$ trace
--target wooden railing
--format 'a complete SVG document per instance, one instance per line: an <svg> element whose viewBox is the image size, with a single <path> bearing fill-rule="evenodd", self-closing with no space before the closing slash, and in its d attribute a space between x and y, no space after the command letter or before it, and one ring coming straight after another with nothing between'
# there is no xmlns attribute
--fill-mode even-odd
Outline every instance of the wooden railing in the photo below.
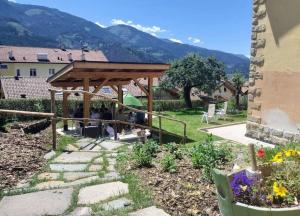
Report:
<svg viewBox="0 0 300 216"><path fill-rule="evenodd" d="M51 101L55 100L55 93L69 93L67 94L76 93L87 94L91 96L95 96L104 98L107 101L109 101L113 103L118 104L118 106L125 108L133 112L138 112L147 114L150 116L154 116L158 117L159 125L158 130L152 127L145 126L143 125L133 124L128 122L117 120L111 120L114 121L113 123L119 122L117 123L123 124L132 125L137 127L150 129L153 131L157 131L159 134L159 140L161 144L162 142L162 134L165 133L172 134L162 130L162 119L164 119L182 124L183 126L183 141L184 145L186 143L187 133L187 126L185 122L176 119L161 115L155 113L137 109L129 106L125 105L118 100L110 98L104 95L97 93L92 93L87 91L79 90L64 90L48 89L51 93ZM67 120L73 120L70 118L60 118L58 119ZM93 119L90 119L84 118L80 120L84 120L89 121ZM56 112L51 111L54 113Z"/></svg>

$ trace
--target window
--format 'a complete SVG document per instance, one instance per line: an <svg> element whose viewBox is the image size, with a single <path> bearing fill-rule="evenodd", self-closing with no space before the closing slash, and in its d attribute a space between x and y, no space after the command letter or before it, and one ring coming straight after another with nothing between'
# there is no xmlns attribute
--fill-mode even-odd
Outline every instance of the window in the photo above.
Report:
<svg viewBox="0 0 300 216"><path fill-rule="evenodd" d="M37 76L37 72L36 69L30 69L30 76L35 76L33 77Z"/></svg>
<svg viewBox="0 0 300 216"><path fill-rule="evenodd" d="M8 66L6 65L0 64L0 69L8 69Z"/></svg>
<svg viewBox="0 0 300 216"><path fill-rule="evenodd" d="M56 74L55 73L55 69L49 69L49 76Z"/></svg>
<svg viewBox="0 0 300 216"><path fill-rule="evenodd" d="M224 88L224 92L227 92L227 88L225 86Z"/></svg>
<svg viewBox="0 0 300 216"><path fill-rule="evenodd" d="M16 76L19 76L17 77L21 76L21 74L20 69L17 69L16 72Z"/></svg>

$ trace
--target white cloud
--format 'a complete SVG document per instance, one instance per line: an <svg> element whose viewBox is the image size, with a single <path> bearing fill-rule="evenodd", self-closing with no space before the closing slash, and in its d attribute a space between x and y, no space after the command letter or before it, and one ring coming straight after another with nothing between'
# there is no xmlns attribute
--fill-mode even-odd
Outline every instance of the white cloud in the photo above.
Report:
<svg viewBox="0 0 300 216"><path fill-rule="evenodd" d="M139 30L150 34L154 36L157 36L158 33L165 32L166 30L161 28L157 26L145 26L138 24L133 23L133 21L126 21L119 19L114 19L111 21L112 25L127 25L135 28Z"/></svg>
<svg viewBox="0 0 300 216"><path fill-rule="evenodd" d="M10 2L16 3L16 0L7 0Z"/></svg>
<svg viewBox="0 0 300 216"><path fill-rule="evenodd" d="M199 44L203 42L198 38L190 37L189 38L188 36L188 40L195 44Z"/></svg>
<svg viewBox="0 0 300 216"><path fill-rule="evenodd" d="M95 22L95 24L102 28L106 28L107 26L104 25L99 22Z"/></svg>
<svg viewBox="0 0 300 216"><path fill-rule="evenodd" d="M183 42L181 40L173 38L168 39L173 42L182 44Z"/></svg>

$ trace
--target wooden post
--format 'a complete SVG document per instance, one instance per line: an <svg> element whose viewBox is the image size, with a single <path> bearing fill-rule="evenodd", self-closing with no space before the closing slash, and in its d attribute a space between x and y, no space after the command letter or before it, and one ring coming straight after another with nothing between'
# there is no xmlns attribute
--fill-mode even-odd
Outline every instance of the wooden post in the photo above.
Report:
<svg viewBox="0 0 300 216"><path fill-rule="evenodd" d="M162 125L161 116L159 116L159 142L161 146L162 144Z"/></svg>
<svg viewBox="0 0 300 216"><path fill-rule="evenodd" d="M89 94L85 93L84 93L83 97L84 103L84 108L83 106L84 112L84 118L90 118L90 98ZM89 92L89 78L84 78L83 83L83 89L84 91ZM85 128L88 124L88 120L84 120L84 126Z"/></svg>
<svg viewBox="0 0 300 216"><path fill-rule="evenodd" d="M51 91L51 111L54 115L51 120L52 130L52 146L53 150L56 150L57 142L56 125L56 112L55 95L55 91Z"/></svg>
<svg viewBox="0 0 300 216"><path fill-rule="evenodd" d="M68 98L69 94L65 92L63 92L63 118L68 118L69 116L68 100ZM63 120L64 130L64 131L68 131L68 120ZM67 88L65 87L62 89L67 90Z"/></svg>
<svg viewBox="0 0 300 216"><path fill-rule="evenodd" d="M249 144L249 154L251 162L252 171L257 171L257 164L255 152L254 144Z"/></svg>
<svg viewBox="0 0 300 216"><path fill-rule="evenodd" d="M183 144L186 144L187 135L186 132L186 124L184 122L184 133Z"/></svg>
<svg viewBox="0 0 300 216"><path fill-rule="evenodd" d="M148 93L149 91L148 100L148 112L152 113L153 109L153 79L152 77L148 77ZM148 126L151 127L152 127L152 115L150 114L148 114Z"/></svg>
<svg viewBox="0 0 300 216"><path fill-rule="evenodd" d="M118 85L118 101L123 104L123 94L122 85ZM122 110L123 108L124 107L120 106L119 105L118 110Z"/></svg>

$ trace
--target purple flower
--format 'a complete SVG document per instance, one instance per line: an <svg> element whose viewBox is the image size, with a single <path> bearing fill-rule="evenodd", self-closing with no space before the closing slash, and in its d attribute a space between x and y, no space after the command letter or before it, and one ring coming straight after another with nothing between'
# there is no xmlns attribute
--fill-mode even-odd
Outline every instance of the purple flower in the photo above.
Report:
<svg viewBox="0 0 300 216"><path fill-rule="evenodd" d="M254 179L252 179L248 178L245 171L242 171L234 175L232 181L231 180L231 185L233 192L235 196L239 196L242 194L240 193L246 192L251 193L251 188L254 184Z"/></svg>

